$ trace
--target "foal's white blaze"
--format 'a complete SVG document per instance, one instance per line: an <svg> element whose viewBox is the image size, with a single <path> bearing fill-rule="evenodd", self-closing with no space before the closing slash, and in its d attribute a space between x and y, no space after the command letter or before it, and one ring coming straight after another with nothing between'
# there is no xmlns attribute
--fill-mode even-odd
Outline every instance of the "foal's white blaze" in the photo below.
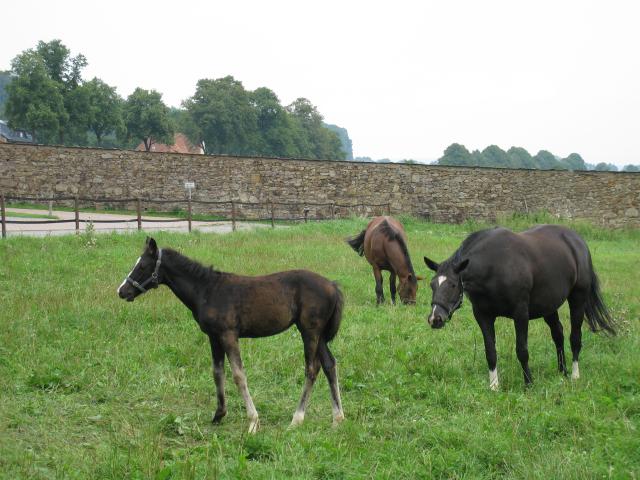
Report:
<svg viewBox="0 0 640 480"><path fill-rule="evenodd" d="M139 257L132 269L120 285L117 290L118 295L120 290L126 283L127 279L133 272L137 266L140 261L141 261L141 257Z"/></svg>
<svg viewBox="0 0 640 480"><path fill-rule="evenodd" d="M579 366L578 361L573 361L572 366L572 373L571 378L574 380L576 380L580 378Z"/></svg>
<svg viewBox="0 0 640 480"><path fill-rule="evenodd" d="M447 279L447 277L443 275L442 275L437 278L438 284L438 286L442 285Z"/></svg>
<svg viewBox="0 0 640 480"><path fill-rule="evenodd" d="M489 373L489 385L490 389L494 391L498 390L499 386L499 384L497 368L493 369L495 370L490 370Z"/></svg>

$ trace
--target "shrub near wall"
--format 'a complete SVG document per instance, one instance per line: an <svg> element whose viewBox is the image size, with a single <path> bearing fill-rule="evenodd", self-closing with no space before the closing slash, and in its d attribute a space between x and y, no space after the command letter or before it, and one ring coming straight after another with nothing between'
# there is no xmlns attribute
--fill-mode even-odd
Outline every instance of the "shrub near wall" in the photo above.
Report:
<svg viewBox="0 0 640 480"><path fill-rule="evenodd" d="M392 214L409 214L441 222L459 222L469 218L493 221L500 215L545 210L560 217L584 219L610 227L640 226L640 174L629 172L585 172L521 170L414 165L196 155L10 144L1 144L0 149L0 191L6 195L76 195L90 197L170 199L185 199L184 181L190 180L196 183L195 198L202 200L229 200L264 203L277 202L289 203L390 204ZM378 212L366 207L361 213L368 216Z"/></svg>

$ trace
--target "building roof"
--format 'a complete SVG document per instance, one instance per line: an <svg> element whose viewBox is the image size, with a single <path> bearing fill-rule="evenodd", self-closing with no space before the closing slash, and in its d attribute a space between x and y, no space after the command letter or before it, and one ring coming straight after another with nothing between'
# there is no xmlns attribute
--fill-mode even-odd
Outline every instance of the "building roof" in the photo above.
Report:
<svg viewBox="0 0 640 480"><path fill-rule="evenodd" d="M174 145L169 145L161 143L152 143L150 151L155 152L178 153L205 154L203 150L200 146L194 146L183 133L176 133L174 139ZM145 146L142 141L136 148L137 151L145 151Z"/></svg>
<svg viewBox="0 0 640 480"><path fill-rule="evenodd" d="M0 119L0 142L6 143L11 142L33 143L32 135L27 132L23 130L14 130L9 127L6 121Z"/></svg>

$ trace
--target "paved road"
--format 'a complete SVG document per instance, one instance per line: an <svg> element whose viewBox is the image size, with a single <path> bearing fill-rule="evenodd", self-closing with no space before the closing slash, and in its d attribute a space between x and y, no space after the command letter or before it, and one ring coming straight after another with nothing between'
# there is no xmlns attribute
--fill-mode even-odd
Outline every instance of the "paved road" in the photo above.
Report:
<svg viewBox="0 0 640 480"><path fill-rule="evenodd" d="M75 233L75 222L68 223L12 224L7 224L7 236L27 235L32 236L62 235ZM99 233L116 232L135 232L137 228L137 221L128 222L124 220L131 220L133 216L102 213L88 213L80 212L80 219L91 220L106 220L113 221L122 220L121 222L111 223L93 223L94 231ZM162 230L184 232L188 230L187 221L175 222L159 222L154 220L172 220L172 217L148 217L155 222L145 222L143 216L142 227L144 231L157 231ZM192 229L196 229L204 232L227 233L232 231L232 223L225 221L192 221ZM44 221L46 218L38 218L12 217L11 212L18 212L42 215L50 213L45 210L6 208L7 220L16 221ZM236 222L237 230L270 227L268 224L251 222ZM58 211L53 210L52 214L60 220L75 220L75 212ZM87 223L80 222L80 231L84 233Z"/></svg>

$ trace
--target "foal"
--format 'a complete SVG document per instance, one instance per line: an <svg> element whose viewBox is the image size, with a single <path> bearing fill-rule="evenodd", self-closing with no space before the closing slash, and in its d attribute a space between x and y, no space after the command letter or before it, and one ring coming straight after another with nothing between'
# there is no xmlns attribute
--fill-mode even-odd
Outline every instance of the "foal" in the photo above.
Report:
<svg viewBox="0 0 640 480"><path fill-rule="evenodd" d="M336 284L315 273L304 270L287 271L264 276L250 277L220 272L204 266L171 249L159 249L154 239L148 237L143 253L118 289L119 297L131 302L139 295L164 283L191 311L201 330L209 336L213 360L213 372L217 393L217 408L212 421L217 424L226 415L224 359L225 353L229 361L235 382L244 400L249 421L249 433L255 433L259 426L258 415L249 392L239 349L238 338L271 336L282 332L295 324L301 334L304 345L306 379L301 399L291 422L292 426L302 424L312 388L321 366L327 378L331 393L334 426L344 419L339 389L336 362L327 345L335 336L339 328L343 309L343 296Z"/></svg>

